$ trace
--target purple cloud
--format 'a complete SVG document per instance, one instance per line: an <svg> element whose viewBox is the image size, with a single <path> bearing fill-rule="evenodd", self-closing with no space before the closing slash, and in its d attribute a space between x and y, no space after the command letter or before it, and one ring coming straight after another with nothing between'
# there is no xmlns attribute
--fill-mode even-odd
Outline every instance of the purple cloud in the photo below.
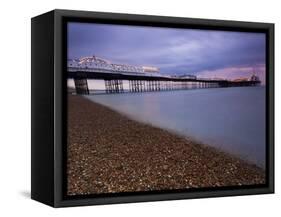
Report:
<svg viewBox="0 0 281 217"><path fill-rule="evenodd" d="M115 63L125 63L135 65L148 65L155 66L160 68L161 73L172 74L192 74L200 76L207 76L212 77L218 74L222 77L231 78L247 76L252 73L253 68L264 82L265 78L265 34L261 33L232 32L226 31L202 30L183 29L118 25L83 23L68 23L68 58L77 58L94 55L107 59Z"/></svg>

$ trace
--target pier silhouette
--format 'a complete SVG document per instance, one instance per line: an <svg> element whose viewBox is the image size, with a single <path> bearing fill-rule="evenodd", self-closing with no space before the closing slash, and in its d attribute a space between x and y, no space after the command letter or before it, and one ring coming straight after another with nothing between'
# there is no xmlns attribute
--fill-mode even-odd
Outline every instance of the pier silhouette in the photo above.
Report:
<svg viewBox="0 0 281 217"><path fill-rule="evenodd" d="M154 67L145 67L133 66L122 64L114 64L100 58L94 56L92 57L87 57L76 60L69 60L67 66L67 77L74 79L75 88L77 94L88 94L90 93L87 81L91 79L98 80L104 80L105 84L105 93L125 93L123 85L124 81L129 81L129 92L133 93L138 92L163 91L180 90L200 88L217 88L249 86L256 86L261 83L257 75L253 75L248 79L242 79L230 80L214 78L198 78L193 75L184 75L178 76L166 75L159 73L158 69Z"/></svg>

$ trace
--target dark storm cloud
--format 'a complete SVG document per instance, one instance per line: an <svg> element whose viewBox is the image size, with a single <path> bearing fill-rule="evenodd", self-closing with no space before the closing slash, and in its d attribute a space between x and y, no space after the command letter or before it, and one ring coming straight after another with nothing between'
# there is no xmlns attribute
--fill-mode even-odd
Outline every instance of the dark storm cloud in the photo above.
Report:
<svg viewBox="0 0 281 217"><path fill-rule="evenodd" d="M230 68L254 67L256 66L265 65L265 35L261 33L252 33L232 32L201 30L192 30L167 28L141 27L116 25L94 24L70 23L68 27L68 58L77 58L94 55L107 59L115 63L125 63L135 65L149 65L159 67L162 73L180 74L185 73L201 75L199 74L206 71L212 71Z"/></svg>

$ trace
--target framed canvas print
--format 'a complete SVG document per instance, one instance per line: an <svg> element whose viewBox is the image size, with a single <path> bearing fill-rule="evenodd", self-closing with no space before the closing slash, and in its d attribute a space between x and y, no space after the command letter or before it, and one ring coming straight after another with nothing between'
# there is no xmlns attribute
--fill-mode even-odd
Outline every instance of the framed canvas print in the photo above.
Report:
<svg viewBox="0 0 281 217"><path fill-rule="evenodd" d="M32 198L55 207L178 199L274 193L274 103L273 99L274 81L274 25L266 23L227 21L136 15L60 10L55 10L32 19Z"/></svg>

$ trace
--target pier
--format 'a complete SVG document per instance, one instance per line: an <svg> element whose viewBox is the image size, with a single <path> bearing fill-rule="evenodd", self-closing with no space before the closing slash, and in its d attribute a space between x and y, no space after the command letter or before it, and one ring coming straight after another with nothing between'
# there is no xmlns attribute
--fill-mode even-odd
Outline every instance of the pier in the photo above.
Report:
<svg viewBox="0 0 281 217"><path fill-rule="evenodd" d="M104 80L105 86L105 92L109 94L114 93L124 93L125 91L123 85L124 81L129 81L129 92L133 93L140 92L162 91L183 90L201 88L220 88L231 87L252 86L256 86L260 84L260 81L258 77L254 75L247 79L228 80L220 79L204 79L189 75L181 76L172 76L160 74L157 70L157 68L151 67L140 67L125 65L112 64L105 60L93 56L75 61L72 60L68 62L67 73L68 78L74 79L75 88L77 94L90 94L87 81L91 79L100 80Z"/></svg>

